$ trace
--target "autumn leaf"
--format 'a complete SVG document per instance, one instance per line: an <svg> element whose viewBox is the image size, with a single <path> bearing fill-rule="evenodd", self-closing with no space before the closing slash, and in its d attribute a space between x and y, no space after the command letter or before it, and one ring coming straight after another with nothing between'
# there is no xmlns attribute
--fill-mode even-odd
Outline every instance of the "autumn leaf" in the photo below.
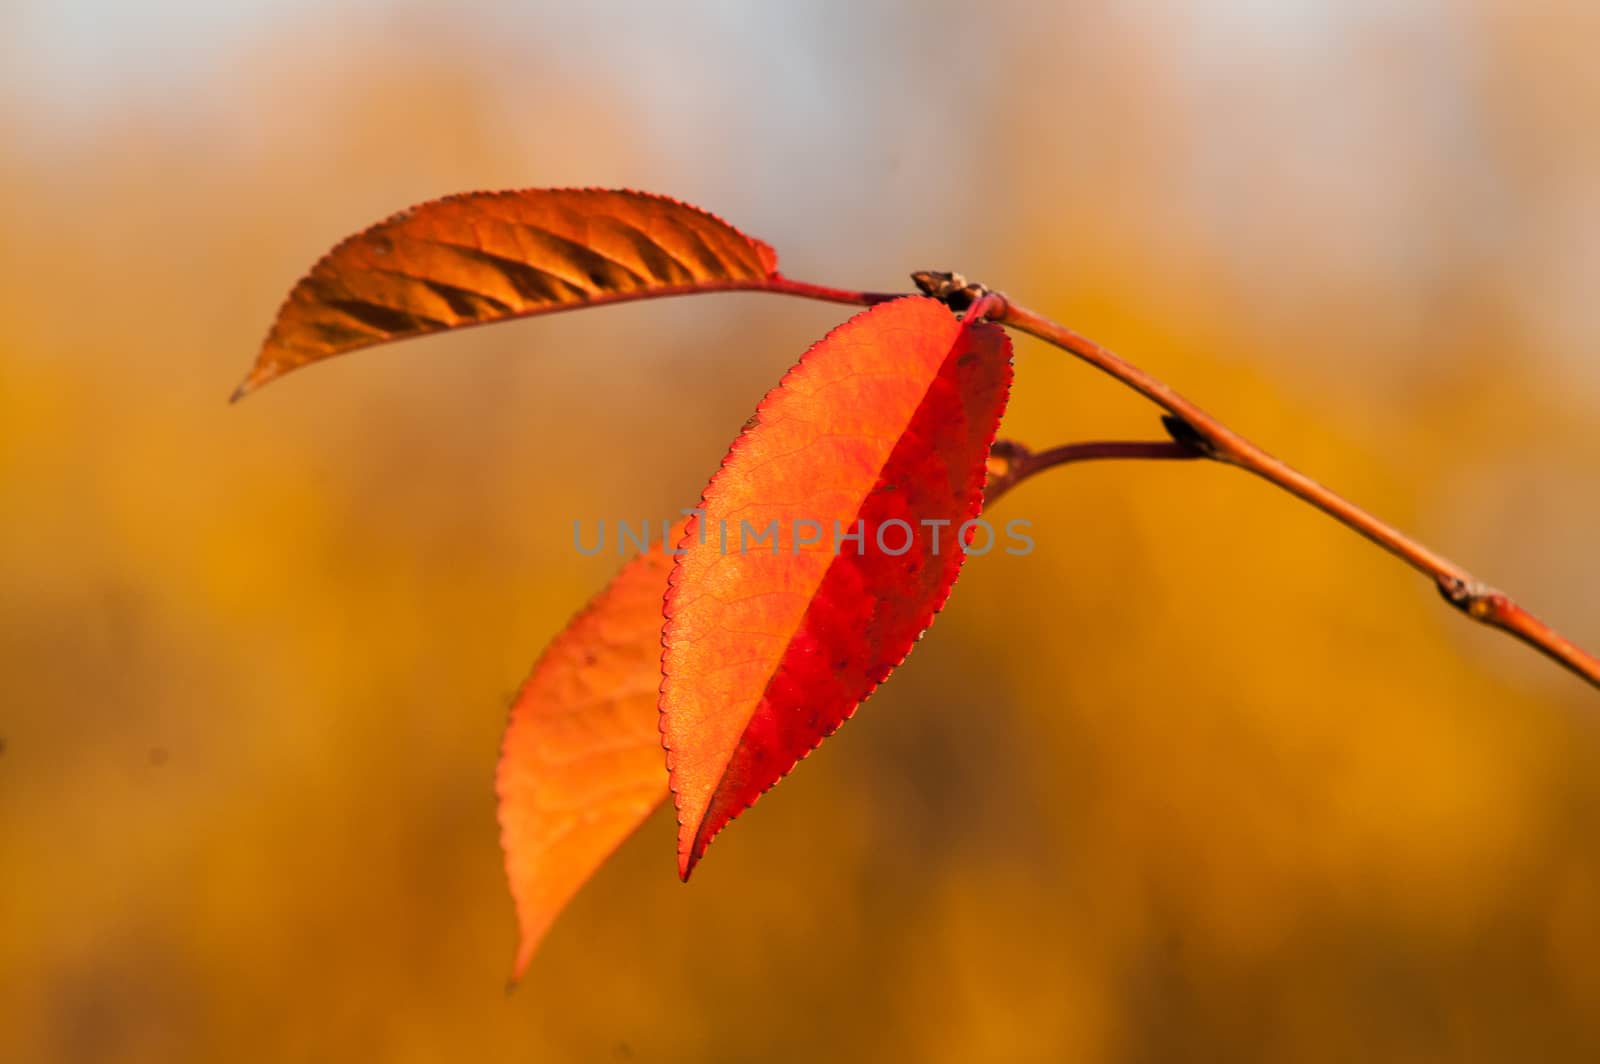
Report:
<svg viewBox="0 0 1600 1064"><path fill-rule="evenodd" d="M706 212L669 198L640 192L587 189L558 189L468 193L439 199L408 209L340 243L292 289L236 398L294 369L344 352L427 333L615 301L697 292L755 288L777 274L774 250Z"/></svg>
<svg viewBox="0 0 1600 1064"><path fill-rule="evenodd" d="M513 705L497 776L503 851L521 934L513 975L520 979L550 924L628 835L666 799L668 790L660 746L658 696L664 595L672 562L659 545L630 561L549 646ZM986 463L986 492L1010 483L1015 445L996 442ZM598 748L616 742L626 762L573 754L572 733L576 727ZM619 779L639 801L612 802ZM585 795L609 806L591 819ZM681 522L662 541L677 544L685 531ZM554 780L564 778L559 797Z"/></svg>
<svg viewBox="0 0 1600 1064"><path fill-rule="evenodd" d="M520 691L511 711L497 772L498 813L507 874L521 932L513 976L520 977L550 924L582 885L667 796L667 789L657 712L663 600L671 559L660 543L631 560L546 649ZM676 542L681 524L665 541Z"/></svg>
<svg viewBox="0 0 1600 1064"><path fill-rule="evenodd" d="M671 574L665 606L661 723L679 825L679 872L686 879L714 836L838 727L905 657L945 600L965 556L957 531L980 511L986 464L1011 380L1009 339L997 325L961 323L939 302L914 296L874 307L841 326L812 348L761 403L751 427L737 439L706 491Z"/></svg>

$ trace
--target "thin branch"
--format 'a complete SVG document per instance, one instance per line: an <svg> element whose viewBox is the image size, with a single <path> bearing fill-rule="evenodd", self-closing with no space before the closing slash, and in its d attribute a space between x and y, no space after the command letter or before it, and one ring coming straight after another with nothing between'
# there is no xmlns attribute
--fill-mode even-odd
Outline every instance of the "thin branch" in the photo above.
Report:
<svg viewBox="0 0 1600 1064"><path fill-rule="evenodd" d="M1600 660L1519 606L1513 599L1476 578L1471 573L1277 459L1226 426L1160 380L1090 340L956 274L926 271L912 275L922 290L953 307L1025 331L1076 356L1154 402L1172 415L1163 420L1177 444L1211 459L1244 469L1305 501L1431 578L1444 599L1468 617L1518 638L1600 689Z"/></svg>
<svg viewBox="0 0 1600 1064"><path fill-rule="evenodd" d="M829 302L870 306L904 297L908 293L889 293L867 292L835 288L799 281L778 274L749 285L750 290L789 295Z"/></svg>
<svg viewBox="0 0 1600 1064"><path fill-rule="evenodd" d="M1023 481L1047 469L1062 465L1092 460L1115 459L1185 460L1203 458L1203 454L1186 444L1173 440L1143 441L1096 441L1067 444L1036 452L1019 443L1008 440L997 440L991 449L988 478L985 489L984 507L992 506L998 499Z"/></svg>

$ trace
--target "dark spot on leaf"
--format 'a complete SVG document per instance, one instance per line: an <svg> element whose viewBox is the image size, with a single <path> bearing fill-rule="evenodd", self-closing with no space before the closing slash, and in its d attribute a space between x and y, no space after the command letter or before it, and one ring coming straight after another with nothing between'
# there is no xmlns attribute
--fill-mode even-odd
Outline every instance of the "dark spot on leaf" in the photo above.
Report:
<svg viewBox="0 0 1600 1064"><path fill-rule="evenodd" d="M385 333L399 333L444 328L446 323L366 300L330 299L327 304L377 331Z"/></svg>
<svg viewBox="0 0 1600 1064"><path fill-rule="evenodd" d="M486 294L472 291L430 279L424 279L422 283L449 305L453 313L462 319L473 320L484 316L482 308L487 307L492 313L505 314L512 312L512 308L503 302Z"/></svg>

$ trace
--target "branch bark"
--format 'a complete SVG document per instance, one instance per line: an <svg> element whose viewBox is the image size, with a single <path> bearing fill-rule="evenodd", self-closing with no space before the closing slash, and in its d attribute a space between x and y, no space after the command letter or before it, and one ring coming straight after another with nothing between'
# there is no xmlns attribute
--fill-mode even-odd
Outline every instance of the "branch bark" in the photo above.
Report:
<svg viewBox="0 0 1600 1064"><path fill-rule="evenodd" d="M1511 597L1476 578L1470 572L1296 470L1232 430L1159 379L1076 332L956 274L922 271L912 276L923 291L972 317L983 318L1029 333L1081 359L1157 404L1169 414L1163 421L1183 457L1202 456L1243 469L1305 501L1432 579L1444 600L1468 617L1522 640L1596 688L1600 688L1600 660L1521 607ZM1180 457L1175 453L1161 453L1159 457Z"/></svg>

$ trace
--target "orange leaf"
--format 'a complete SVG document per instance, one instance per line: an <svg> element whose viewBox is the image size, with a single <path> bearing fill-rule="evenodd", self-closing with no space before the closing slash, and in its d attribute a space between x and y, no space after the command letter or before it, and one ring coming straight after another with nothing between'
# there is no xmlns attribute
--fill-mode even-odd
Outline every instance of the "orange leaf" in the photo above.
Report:
<svg viewBox="0 0 1600 1064"><path fill-rule="evenodd" d="M668 795L663 769L657 704L660 675L662 604L671 562L659 545L631 561L548 648L514 704L498 771L499 813L508 874L522 935L513 974L520 978L551 922L616 848ZM625 779L654 794L645 801L613 803L603 770L585 775L579 759L567 760L572 748L571 729L561 722L586 728L597 746L615 737L626 752ZM559 776L570 778L569 793L582 806L584 792L593 791L599 799L577 810L544 808L557 795ZM1009 472L1003 457L990 456L985 477L990 485ZM681 522L663 541L677 543L685 530ZM588 820L583 814L598 807L600 815ZM564 834L559 849L552 838Z"/></svg>
<svg viewBox="0 0 1600 1064"><path fill-rule="evenodd" d="M989 452L1011 379L1009 339L997 325L960 323L940 302L911 296L860 313L813 347L759 406L754 423L735 443L702 498L702 516L691 522L669 582L663 643L662 728L679 824L679 870L684 879L720 830L838 727L905 657L945 600L965 556L956 531L979 512ZM770 529L772 541L746 542ZM860 543L842 537L863 530Z"/></svg>
<svg viewBox="0 0 1600 1064"><path fill-rule="evenodd" d="M513 704L497 772L498 811L507 872L521 933L513 974L519 978L549 925L580 887L667 796L657 709L663 600L671 558L659 543L630 561L546 649Z"/></svg>
<svg viewBox="0 0 1600 1064"><path fill-rule="evenodd" d="M340 243L292 289L236 399L290 370L348 351L432 332L607 302L692 292L754 288L776 274L776 255L769 246L742 233L711 214L669 198L631 191L561 189L468 193L431 201L404 211Z"/></svg>

